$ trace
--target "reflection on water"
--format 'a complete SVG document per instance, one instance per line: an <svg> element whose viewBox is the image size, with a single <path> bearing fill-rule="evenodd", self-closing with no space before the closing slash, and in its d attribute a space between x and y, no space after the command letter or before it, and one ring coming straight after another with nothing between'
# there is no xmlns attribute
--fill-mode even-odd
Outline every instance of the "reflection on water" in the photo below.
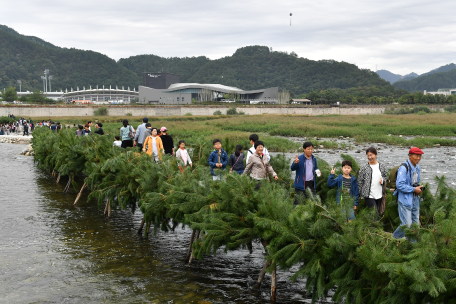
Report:
<svg viewBox="0 0 456 304"><path fill-rule="evenodd" d="M250 255L246 249L206 257L203 261L197 261L189 268L183 262L191 233L188 229L177 228L175 232L157 234L146 239L136 234L141 220L141 213L137 210L133 213L129 210L115 210L110 220L103 216L103 210L97 209L94 202L87 202L84 196L76 207L72 206L76 193L62 194L66 181L63 177L59 185L55 186L55 181L50 175L35 168L32 158L18 155L24 147L19 145L1 144L0 157L2 162L0 217L0 302L11 303L210 303L264 303L269 301L269 280L268 276L260 291L252 289L264 261L263 252L259 244L254 244L254 253ZM304 282L291 283L288 279L292 273L278 271L278 303L310 302L304 294Z"/></svg>

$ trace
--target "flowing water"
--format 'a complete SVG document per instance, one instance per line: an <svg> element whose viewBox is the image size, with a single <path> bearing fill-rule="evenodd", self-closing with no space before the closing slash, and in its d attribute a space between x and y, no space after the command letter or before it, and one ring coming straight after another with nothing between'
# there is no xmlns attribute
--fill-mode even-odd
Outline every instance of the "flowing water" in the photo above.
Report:
<svg viewBox="0 0 456 304"><path fill-rule="evenodd" d="M270 280L268 274L260 290L252 289L264 261L264 252L259 244L254 244L253 255L245 249L226 253L219 251L217 255L205 257L203 261L196 261L189 267L184 262L191 231L180 227L173 232L160 232L148 239L136 234L142 217L140 210L113 210L112 218L108 220L94 202L88 202L84 196L76 207L71 206L77 194L73 191L68 194L61 193L67 181L63 177L58 186L49 173L37 169L32 158L18 155L25 147L21 145L1 144L0 149L1 169L0 188L0 303L268 303L270 294L269 289ZM454 185L456 160L454 148L427 148L421 162L423 181L432 183L435 175L446 174ZM305 293L303 279L293 283L288 280L292 273L278 270L278 303L310 303ZM377 159L391 168L406 159L408 148L381 148ZM332 164L341 159L338 151L318 149L316 155ZM365 161L365 154L351 150L343 152L354 156L362 165ZM295 154L289 152L288 157L293 158Z"/></svg>
<svg viewBox="0 0 456 304"><path fill-rule="evenodd" d="M254 244L253 255L244 249L205 257L203 261L197 261L189 267L184 262L191 231L179 227L173 232L161 232L146 239L136 233L142 217L140 210L113 210L111 219L107 219L94 203L82 198L76 207L72 207L76 194L73 190L68 194L61 193L67 181L64 177L57 186L50 174L37 169L31 157L26 157L18 154L24 149L23 145L1 144L0 149L1 168L0 187L0 303L265 303L269 302L270 278L268 274L261 289L257 290L252 288L264 263L264 252L259 244ZM278 271L278 303L295 303L310 302L303 291L304 284L302 280L295 283L290 282L291 272Z"/></svg>

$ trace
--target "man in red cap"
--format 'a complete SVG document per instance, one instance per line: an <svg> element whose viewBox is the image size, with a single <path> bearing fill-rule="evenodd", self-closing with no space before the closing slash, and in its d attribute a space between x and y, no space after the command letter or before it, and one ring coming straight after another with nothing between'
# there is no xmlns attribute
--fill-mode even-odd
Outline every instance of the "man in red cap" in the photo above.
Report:
<svg viewBox="0 0 456 304"><path fill-rule="evenodd" d="M412 147L409 151L409 159L398 168L397 175L395 196L398 196L398 207L401 224L393 234L393 237L399 239L405 236L403 225L409 227L414 223L420 224L419 221L420 195L424 188L419 184L420 178L420 168L418 165L424 152L420 149L416 147Z"/></svg>

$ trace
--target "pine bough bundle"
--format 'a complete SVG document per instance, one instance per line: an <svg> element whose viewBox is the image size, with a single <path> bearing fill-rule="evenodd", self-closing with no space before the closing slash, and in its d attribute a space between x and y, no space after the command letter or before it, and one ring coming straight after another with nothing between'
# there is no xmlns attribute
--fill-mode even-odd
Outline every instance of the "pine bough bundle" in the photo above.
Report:
<svg viewBox="0 0 456 304"><path fill-rule="evenodd" d="M293 189L289 169L289 161L279 155L273 159L273 166L280 177L278 182L262 182L260 189L255 191L257 182L236 174L227 174L225 182L213 182L205 162L211 146L202 140L194 143L194 167L179 172L176 158L166 157L159 166L146 155L112 146L112 141L106 136L76 137L72 131L64 130L57 134L44 129L36 129L32 141L38 166L61 176L67 176L74 189L79 190L74 177L84 176L84 187L90 190L89 199L94 199L106 210L139 206L146 224L145 235L151 227L168 232L180 224L193 228L187 260L201 259L206 255L242 248L252 248L252 242L261 242L268 254L257 284L258 288L266 271L272 273L271 300L275 300L275 270L289 270L296 265L300 266L291 279L305 278L307 292L315 302L331 293L333 301L352 303L456 303L456 193L447 184L444 177L436 178L438 186L435 196L426 190L422 196L420 215L421 226L414 225L405 231L410 240L393 240L390 234L400 224L395 197L388 193L386 212L380 217L372 210L361 207L354 221L349 221L346 215L353 202L346 200L340 204L335 203L335 189L328 189L326 182L331 167L324 160L318 159L322 175L317 187L318 196L294 208L292 204ZM354 164L355 176L359 167L349 155L342 155L342 159L350 159Z"/></svg>

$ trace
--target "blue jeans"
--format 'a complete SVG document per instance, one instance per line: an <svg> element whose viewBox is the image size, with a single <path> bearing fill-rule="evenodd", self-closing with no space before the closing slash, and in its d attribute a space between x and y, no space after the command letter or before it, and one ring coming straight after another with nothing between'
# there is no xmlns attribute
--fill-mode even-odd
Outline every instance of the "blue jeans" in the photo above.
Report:
<svg viewBox="0 0 456 304"><path fill-rule="evenodd" d="M399 201L398 200L398 205L399 215L401 222L401 224L392 235L396 238L401 238L405 236L405 235L404 231L400 228L405 224L408 228L409 227L414 223L418 223L419 226L419 215L420 201L420 197L418 196L414 196L413 199L413 204L412 208L408 207L404 205Z"/></svg>

